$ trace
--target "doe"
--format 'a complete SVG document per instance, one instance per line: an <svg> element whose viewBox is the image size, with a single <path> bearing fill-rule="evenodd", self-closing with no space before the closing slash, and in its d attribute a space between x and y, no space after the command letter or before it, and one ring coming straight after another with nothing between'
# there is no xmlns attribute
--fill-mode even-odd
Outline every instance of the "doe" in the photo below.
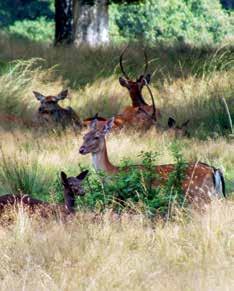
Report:
<svg viewBox="0 0 234 291"><path fill-rule="evenodd" d="M199 205L204 202L207 203L211 201L212 197L221 197L225 196L225 185L223 176L220 170L201 162L197 162L195 163L187 163L182 184L183 193L189 202L194 203ZM80 154L85 155L91 152L92 158L92 163L96 170L101 170L106 172L109 174L113 174L118 173L121 169L110 162L108 155L105 136L111 130L114 119L112 118L101 128L97 128L95 120L92 122L90 131L84 135L83 143L79 150ZM163 165L159 165L155 166L155 170L157 178L155 178L154 183L155 186L159 186L165 184L171 172L175 169L175 165L171 164L167 164ZM144 170L144 166L139 165L140 169ZM128 172L129 167L124 169Z"/></svg>

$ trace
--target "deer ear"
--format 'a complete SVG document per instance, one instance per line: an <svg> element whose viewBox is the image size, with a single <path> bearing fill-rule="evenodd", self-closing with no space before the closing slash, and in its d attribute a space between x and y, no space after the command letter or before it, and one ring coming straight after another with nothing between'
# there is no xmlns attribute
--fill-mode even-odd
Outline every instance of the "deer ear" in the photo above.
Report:
<svg viewBox="0 0 234 291"><path fill-rule="evenodd" d="M56 98L57 100L61 100L65 99L68 95L68 90L66 90L68 89L64 90L57 95Z"/></svg>
<svg viewBox="0 0 234 291"><path fill-rule="evenodd" d="M142 87L143 86L147 84L148 86L151 80L151 75L149 74L145 75L147 76L142 75L136 80L138 81L136 82L141 83Z"/></svg>
<svg viewBox="0 0 234 291"><path fill-rule="evenodd" d="M39 93L40 92L33 91L33 93L37 99L37 100L42 101L45 99L45 96Z"/></svg>
<svg viewBox="0 0 234 291"><path fill-rule="evenodd" d="M97 126L97 119L95 118L96 119L91 119L91 121L89 125L89 128L95 130Z"/></svg>
<svg viewBox="0 0 234 291"><path fill-rule="evenodd" d="M104 135L105 135L110 132L110 131L112 128L114 123L115 117L111 117L113 118L109 119L103 128L103 131Z"/></svg>
<svg viewBox="0 0 234 291"><path fill-rule="evenodd" d="M176 123L175 119L174 119L170 117L168 119L168 127L171 128L175 127Z"/></svg>
<svg viewBox="0 0 234 291"><path fill-rule="evenodd" d="M88 170L84 170L86 171L81 172L76 178L80 180L83 180L87 175L89 171Z"/></svg>
<svg viewBox="0 0 234 291"><path fill-rule="evenodd" d="M148 85L150 83L151 79L151 74L147 74L145 77L145 79Z"/></svg>
<svg viewBox="0 0 234 291"><path fill-rule="evenodd" d="M119 81L120 85L124 87L129 88L129 86L128 82L125 78L121 77L119 77Z"/></svg>
<svg viewBox="0 0 234 291"><path fill-rule="evenodd" d="M68 184L67 177L67 176L62 170L60 176L61 174L61 180L63 185L67 185Z"/></svg>
<svg viewBox="0 0 234 291"><path fill-rule="evenodd" d="M191 120L188 120L182 124L181 127L187 127L187 126L190 121Z"/></svg>

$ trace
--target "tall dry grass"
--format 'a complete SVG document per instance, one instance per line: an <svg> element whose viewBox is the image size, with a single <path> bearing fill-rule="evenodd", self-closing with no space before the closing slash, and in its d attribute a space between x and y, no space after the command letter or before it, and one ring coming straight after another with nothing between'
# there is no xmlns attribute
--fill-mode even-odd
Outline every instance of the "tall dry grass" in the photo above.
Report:
<svg viewBox="0 0 234 291"><path fill-rule="evenodd" d="M118 78L121 74L118 63L122 47L111 47L95 49L83 47L78 49L72 48L56 48L22 42L3 36L0 42L1 57L0 84L1 88L0 97L0 115L7 113L26 118L29 122L37 108L38 104L32 93L33 90L39 91L46 95L57 94L62 88L69 87L71 99L64 101L63 104L72 106L80 115L82 119L98 112L102 115L109 117L121 111L130 101L127 90L119 85ZM165 47L159 46L147 48L149 63L149 70L152 74L152 89L155 96L157 106L161 108L163 119L161 123L165 128L168 116L172 116L178 119L178 123L191 118L190 126L192 133L204 138L208 135L216 134L220 135L229 130L229 124L221 97L225 98L229 107L232 118L234 118L233 92L234 64L234 54L232 45L219 48ZM141 44L136 44L129 47L125 57L125 64L126 70L134 79L142 73L144 65L143 50ZM144 91L147 101L151 102L146 90ZM9 64L5 61L14 61Z"/></svg>
<svg viewBox="0 0 234 291"><path fill-rule="evenodd" d="M40 132L22 131L22 129L15 129L8 133L4 130L0 131L1 139L0 166L0 193L4 193L19 190L25 193L38 195L43 199L47 198L59 189L53 185L59 183L58 176L61 170L67 171L71 175L77 175L80 170L79 165L92 168L91 163L91 159L89 155L85 156L79 155L78 150L82 143L82 136L85 132L85 129L80 135L76 136L73 131L68 131L62 134ZM129 159L135 164L140 162L139 155L141 151L153 151L158 153L157 164L164 164L173 162L172 154L170 150L170 146L173 141L166 133L159 133L154 129L144 134L136 132L123 132L110 134L107 139L107 145L110 160L118 166L123 159ZM194 139L184 139L180 141L183 148L183 155L187 161L202 161L212 165L223 170L226 179L229 194L234 193L234 174L233 170L234 158L234 149L233 142L219 137L218 139L201 141Z"/></svg>
<svg viewBox="0 0 234 291"><path fill-rule="evenodd" d="M204 215L191 214L190 218L185 219L179 215L178 220L172 223L151 222L140 216L131 217L123 216L121 221L111 222L108 212L104 215L99 223L91 222L88 213L78 213L75 219L66 225L60 224L52 220L48 222L39 224L37 220L30 218L20 210L18 214L13 214L15 218L15 223L9 227L0 229L0 285L1 290L154 290L194 290L231 291L234 287L234 252L233 235L234 205L230 202L220 202L216 201L207 211Z"/></svg>

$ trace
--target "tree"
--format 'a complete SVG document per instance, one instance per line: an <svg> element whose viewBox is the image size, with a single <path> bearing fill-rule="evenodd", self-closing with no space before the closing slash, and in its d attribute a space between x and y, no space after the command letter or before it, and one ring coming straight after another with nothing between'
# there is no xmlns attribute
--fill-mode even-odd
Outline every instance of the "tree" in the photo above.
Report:
<svg viewBox="0 0 234 291"><path fill-rule="evenodd" d="M83 43L87 44L91 46L95 46L105 44L109 42L109 36L108 29L109 31L108 22L108 0L74 0L73 12L74 20L74 41L75 45L79 45Z"/></svg>
<svg viewBox="0 0 234 291"><path fill-rule="evenodd" d="M220 1L222 5L225 9L231 9L229 10L234 9L234 1L232 0L222 0Z"/></svg>
<svg viewBox="0 0 234 291"><path fill-rule="evenodd" d="M73 41L73 26L72 5L72 0L55 0L55 45L64 44L71 44Z"/></svg>

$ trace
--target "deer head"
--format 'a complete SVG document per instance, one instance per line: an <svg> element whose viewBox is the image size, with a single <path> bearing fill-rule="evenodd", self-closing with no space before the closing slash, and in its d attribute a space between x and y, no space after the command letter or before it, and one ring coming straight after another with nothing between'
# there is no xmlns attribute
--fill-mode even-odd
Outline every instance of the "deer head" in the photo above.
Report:
<svg viewBox="0 0 234 291"><path fill-rule="evenodd" d="M102 151L105 147L105 138L106 134L110 131L114 123L114 117L110 118L112 119L107 120L107 121L103 127L99 128L97 126L97 121L95 118L90 125L90 131L86 134L84 135L83 140L84 140L82 145L79 150L80 154L84 155L90 153L97 153Z"/></svg>
<svg viewBox="0 0 234 291"><path fill-rule="evenodd" d="M139 76L136 80L136 81L130 79L126 73L123 66L123 56L126 51L128 47L128 45L123 51L120 56L120 60L119 61L121 70L123 74L123 77L120 77L119 80L120 85L127 88L129 92L130 96L132 100L132 106L135 107L141 106L143 105L147 105L142 95L142 90L145 85L150 83L151 75L147 74L148 64L148 60L146 52L144 50L145 62L145 66L143 74Z"/></svg>
<svg viewBox="0 0 234 291"><path fill-rule="evenodd" d="M55 96L45 96L40 93L33 91L34 94L38 101L40 101L40 105L38 111L38 113L42 116L46 118L51 118L55 121L59 121L60 115L59 117L59 112L61 108L58 103L60 100L64 100L67 96L68 94L68 90L64 90L57 95Z"/></svg>
<svg viewBox="0 0 234 291"><path fill-rule="evenodd" d="M189 134L187 130L187 127L190 120L188 120L185 122L180 126L176 126L176 120L171 117L169 117L168 122L168 129L169 135L176 137L180 137L189 136Z"/></svg>
<svg viewBox="0 0 234 291"><path fill-rule="evenodd" d="M83 189L82 183L88 173L88 170L86 170L82 172L77 176L75 177L67 177L67 176L62 170L61 175L61 180L62 184L64 187L64 192L65 206L69 211L70 212L74 211L75 201L75 196L84 196L85 194L84 187Z"/></svg>

